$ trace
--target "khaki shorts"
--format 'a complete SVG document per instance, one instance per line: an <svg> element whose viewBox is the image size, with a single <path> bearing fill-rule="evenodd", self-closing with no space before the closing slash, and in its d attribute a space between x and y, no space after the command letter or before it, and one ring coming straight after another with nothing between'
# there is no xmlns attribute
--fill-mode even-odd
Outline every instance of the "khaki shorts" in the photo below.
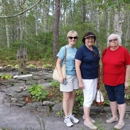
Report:
<svg viewBox="0 0 130 130"><path fill-rule="evenodd" d="M70 92L74 90L79 88L78 83L78 81L77 76L72 76L68 75L67 74L66 79L68 82L66 85L60 84L60 91L65 92Z"/></svg>

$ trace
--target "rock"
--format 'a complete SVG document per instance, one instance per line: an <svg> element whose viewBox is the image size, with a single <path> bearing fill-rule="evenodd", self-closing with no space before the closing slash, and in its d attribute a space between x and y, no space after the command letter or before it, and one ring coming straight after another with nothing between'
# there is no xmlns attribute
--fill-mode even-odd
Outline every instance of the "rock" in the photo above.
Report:
<svg viewBox="0 0 130 130"><path fill-rule="evenodd" d="M41 70L41 68L39 68L39 72L32 69L28 69L31 71L33 71L33 73L31 74L18 75L18 72L10 72L12 73L14 78L9 80L5 80L0 83L1 88L0 88L1 90L5 90L4 93L3 103L9 106L13 105L18 106L25 108L27 108L31 110L36 110L45 113L49 113L50 111L50 106L54 106L56 104L53 102L48 101L40 102L34 102L32 99L31 103L29 99L28 103L25 99L26 97L30 97L31 96L27 89L26 90L20 89L23 88L25 86L27 86L27 88L37 83L39 86L43 86L47 88L51 87L50 83L52 80L52 71L49 69ZM61 106L62 108L62 105Z"/></svg>
<svg viewBox="0 0 130 130"><path fill-rule="evenodd" d="M15 78L20 79L27 79L25 78L29 79L27 78L32 76L32 74L27 74L25 75L16 75L12 78L17 79Z"/></svg>
<svg viewBox="0 0 130 130"><path fill-rule="evenodd" d="M11 98L11 101L14 102L15 101L16 103L17 99L18 98Z"/></svg>
<svg viewBox="0 0 130 130"><path fill-rule="evenodd" d="M33 82L30 80L28 80L24 83L27 85L33 85Z"/></svg>
<svg viewBox="0 0 130 130"><path fill-rule="evenodd" d="M21 107L25 105L25 102L13 102L9 104L12 104L10 105L20 106Z"/></svg>
<svg viewBox="0 0 130 130"><path fill-rule="evenodd" d="M39 80L39 76L33 76L32 79L35 80Z"/></svg>
<svg viewBox="0 0 130 130"><path fill-rule="evenodd" d="M19 98L26 96L30 96L30 93L26 90L19 93L18 93L14 90L19 90L19 87L15 86L17 87L11 87L6 90L5 94L9 95L13 97L17 98L21 97Z"/></svg>
<svg viewBox="0 0 130 130"><path fill-rule="evenodd" d="M39 79L41 80L38 80L38 84L41 84L47 82L43 79Z"/></svg>
<svg viewBox="0 0 130 130"><path fill-rule="evenodd" d="M52 107L52 111L55 112L62 111L62 103L58 103L56 104Z"/></svg>
<svg viewBox="0 0 130 130"><path fill-rule="evenodd" d="M43 86L47 88L51 87L50 83L48 83L44 82L46 83L41 83L38 85Z"/></svg>
<svg viewBox="0 0 130 130"><path fill-rule="evenodd" d="M26 108L30 110L38 110L36 109L40 106L42 106L42 102L34 102L30 103L26 104L27 105L23 107Z"/></svg>
<svg viewBox="0 0 130 130"><path fill-rule="evenodd" d="M52 106L56 103L48 101L43 101L43 105L47 106L51 105Z"/></svg>
<svg viewBox="0 0 130 130"><path fill-rule="evenodd" d="M11 105L11 104L7 102L3 102L4 105L10 107Z"/></svg>
<svg viewBox="0 0 130 130"><path fill-rule="evenodd" d="M50 108L47 106L39 106L37 109L37 111L42 112L44 114L49 114L50 112Z"/></svg>

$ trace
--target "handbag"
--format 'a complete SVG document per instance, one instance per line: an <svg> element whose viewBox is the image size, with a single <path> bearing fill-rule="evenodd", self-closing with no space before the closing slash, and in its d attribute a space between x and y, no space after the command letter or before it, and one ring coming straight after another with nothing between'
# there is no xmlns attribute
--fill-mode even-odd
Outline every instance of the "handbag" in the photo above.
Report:
<svg viewBox="0 0 130 130"><path fill-rule="evenodd" d="M65 52L64 63L61 69L63 77L66 78L66 60L67 50L65 46ZM57 68L55 68L53 72L52 77L53 79L58 81L59 79L59 74L57 70Z"/></svg>
<svg viewBox="0 0 130 130"><path fill-rule="evenodd" d="M99 105L103 105L104 103L104 98L102 93L100 89L98 89L96 95L96 104Z"/></svg>

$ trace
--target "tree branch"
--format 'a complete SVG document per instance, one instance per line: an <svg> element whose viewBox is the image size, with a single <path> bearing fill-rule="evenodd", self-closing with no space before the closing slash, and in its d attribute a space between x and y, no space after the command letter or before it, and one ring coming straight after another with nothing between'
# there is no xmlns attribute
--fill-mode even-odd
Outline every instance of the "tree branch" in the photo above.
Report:
<svg viewBox="0 0 130 130"><path fill-rule="evenodd" d="M26 0L22 0L24 1L20 3L18 0L18 4L20 5L25 5L23 4L27 1Z"/></svg>
<svg viewBox="0 0 130 130"><path fill-rule="evenodd" d="M16 16L24 14L24 13L33 8L43 0L39 0L39 1L34 4L34 5L27 9L19 13L13 15L7 16L0 16L0 19L5 18L9 18L16 17Z"/></svg>

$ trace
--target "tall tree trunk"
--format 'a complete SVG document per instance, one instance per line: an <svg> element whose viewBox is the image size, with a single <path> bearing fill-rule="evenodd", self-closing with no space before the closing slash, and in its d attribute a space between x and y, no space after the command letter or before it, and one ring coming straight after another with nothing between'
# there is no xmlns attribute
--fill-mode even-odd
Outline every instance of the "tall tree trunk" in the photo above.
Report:
<svg viewBox="0 0 130 130"><path fill-rule="evenodd" d="M86 0L82 0L82 10L83 8L82 20L83 24L86 20Z"/></svg>
<svg viewBox="0 0 130 130"><path fill-rule="evenodd" d="M99 9L97 7L96 12L96 31L99 32L100 26L99 13Z"/></svg>
<svg viewBox="0 0 130 130"><path fill-rule="evenodd" d="M100 26L99 13L99 8L98 8L94 11L96 11L96 26L97 36L97 38L100 32ZM98 37L96 41L97 47L100 47Z"/></svg>
<svg viewBox="0 0 130 130"><path fill-rule="evenodd" d="M117 9L113 10L115 11L114 18L114 33L118 34L121 38L122 36L122 23L124 22L124 18L123 7L121 12L117 12L119 11Z"/></svg>
<svg viewBox="0 0 130 130"><path fill-rule="evenodd" d="M122 6L120 13L120 18L118 22L119 22L119 35L121 38L123 33L122 30L122 25L124 21L124 7Z"/></svg>
<svg viewBox="0 0 130 130"><path fill-rule="evenodd" d="M20 37L20 40L24 39L23 38L23 29L22 20L22 16L20 16L19 21L19 31L20 35L19 33Z"/></svg>
<svg viewBox="0 0 130 130"><path fill-rule="evenodd" d="M35 35L38 35L38 24L37 21L38 23L37 18L35 15Z"/></svg>
<svg viewBox="0 0 130 130"><path fill-rule="evenodd" d="M46 33L48 30L48 18L49 12L50 0L44 0L43 11L43 19L42 19L44 24L43 29Z"/></svg>
<svg viewBox="0 0 130 130"><path fill-rule="evenodd" d="M60 26L61 28L65 27L66 23L66 9L67 7L65 2L63 2L62 5L62 10L60 14L60 18L62 22L61 21Z"/></svg>
<svg viewBox="0 0 130 130"><path fill-rule="evenodd" d="M8 25L6 17L5 19L6 31L7 44L7 47L10 48L10 43L9 36L9 32Z"/></svg>
<svg viewBox="0 0 130 130"><path fill-rule="evenodd" d="M58 42L59 30L59 26L60 12L60 0L55 0L55 9L54 20L53 33L54 38L53 47L53 57L56 61L56 55L58 51Z"/></svg>
<svg viewBox="0 0 130 130"><path fill-rule="evenodd" d="M49 19L48 21L49 12L50 4L50 0L47 0L47 4L46 13L46 27L47 33L49 30L49 26L48 25Z"/></svg>
<svg viewBox="0 0 130 130"><path fill-rule="evenodd" d="M118 34L118 30L119 28L118 24L119 18L119 13L115 7L114 12L114 33Z"/></svg>
<svg viewBox="0 0 130 130"><path fill-rule="evenodd" d="M93 4L95 3L91 2L90 4L91 5L87 5L90 10L91 14L90 12L90 16L89 21L92 22L90 21L95 21L95 17L94 6ZM90 6L90 9L89 7Z"/></svg>
<svg viewBox="0 0 130 130"><path fill-rule="evenodd" d="M127 24L126 22L126 28L125 41L125 46L128 46L129 42L128 43L130 31L129 32L130 28L130 25L129 27L130 23L130 14L129 11L126 19Z"/></svg>
<svg viewBox="0 0 130 130"><path fill-rule="evenodd" d="M75 22L75 18L74 15L76 15L75 10L76 10L75 5L75 0L73 0L73 4L72 15L73 21L72 19L72 24L73 26Z"/></svg>
<svg viewBox="0 0 130 130"><path fill-rule="evenodd" d="M15 34L16 30L16 25L14 23L14 19L11 19L12 26L11 30L13 31L11 31L12 37L11 35L12 39L13 44L14 43L16 39L16 32Z"/></svg>
<svg viewBox="0 0 130 130"><path fill-rule="evenodd" d="M107 15L106 20L106 36L108 37L110 34L110 9L107 9L107 13L106 17Z"/></svg>

